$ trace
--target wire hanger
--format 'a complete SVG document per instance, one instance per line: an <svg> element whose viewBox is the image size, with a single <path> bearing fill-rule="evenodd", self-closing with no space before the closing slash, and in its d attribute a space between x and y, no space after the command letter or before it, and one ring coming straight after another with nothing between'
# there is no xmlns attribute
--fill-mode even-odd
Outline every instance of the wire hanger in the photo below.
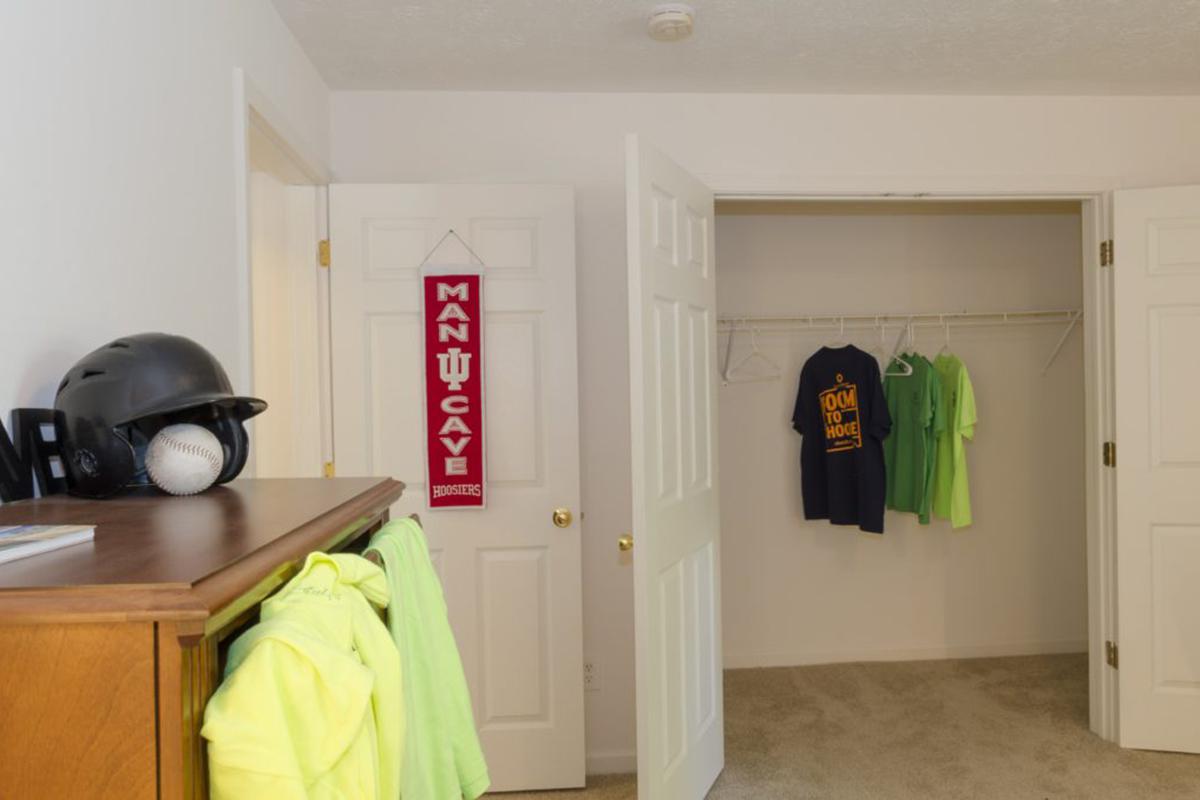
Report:
<svg viewBox="0 0 1200 800"><path fill-rule="evenodd" d="M888 354L885 348L885 327L877 316L874 322L874 329L878 336L877 342L866 351L877 358L876 359L882 363L886 363L888 358Z"/></svg>
<svg viewBox="0 0 1200 800"><path fill-rule="evenodd" d="M726 348L725 365L722 371L723 384L778 380L782 375L782 367L758 347L756 332L752 326L742 328L750 333L751 351L733 364L730 363L734 337L738 327L730 328ZM747 370L748 366L755 363L765 365L766 372L758 372Z"/></svg>
<svg viewBox="0 0 1200 800"><path fill-rule="evenodd" d="M876 358L883 370L889 365L891 358L886 348L886 326L880 317L875 317L874 324L874 329L877 334L877 340L866 352Z"/></svg>
<svg viewBox="0 0 1200 800"><path fill-rule="evenodd" d="M845 317L838 317L839 326L837 338L832 341L829 346L833 348L838 348L847 346L849 343L845 337Z"/></svg>
<svg viewBox="0 0 1200 800"><path fill-rule="evenodd" d="M944 355L948 355L952 354L950 343L950 323L945 319L944 315L941 315L940 320L944 335L944 343L942 347L935 356L935 359Z"/></svg>
<svg viewBox="0 0 1200 800"><path fill-rule="evenodd" d="M896 343L883 375L900 377L912 375L914 371L912 365L901 357L902 347L906 340L911 350L913 334L913 327L912 318L910 317L898 335Z"/></svg>

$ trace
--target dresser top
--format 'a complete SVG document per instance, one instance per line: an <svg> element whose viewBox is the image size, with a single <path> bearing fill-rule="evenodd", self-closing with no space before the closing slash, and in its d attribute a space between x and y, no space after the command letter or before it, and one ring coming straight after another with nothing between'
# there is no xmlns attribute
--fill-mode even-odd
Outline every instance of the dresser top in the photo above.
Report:
<svg viewBox="0 0 1200 800"><path fill-rule="evenodd" d="M103 501L57 496L0 505L0 525L35 524L95 525L95 541L0 565L0 616L28 609L32 601L73 598L76 605L88 601L110 610L124 607L129 614L151 605L162 612L175 607L212 610L285 564L302 560L309 551L330 548L386 511L402 495L403 484L387 478L243 479L191 497L168 497L152 489L139 490Z"/></svg>

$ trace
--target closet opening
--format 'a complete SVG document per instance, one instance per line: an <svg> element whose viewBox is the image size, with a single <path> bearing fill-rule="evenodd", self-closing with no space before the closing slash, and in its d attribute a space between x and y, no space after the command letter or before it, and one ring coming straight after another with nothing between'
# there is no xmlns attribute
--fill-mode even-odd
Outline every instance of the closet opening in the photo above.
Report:
<svg viewBox="0 0 1200 800"><path fill-rule="evenodd" d="M818 673L826 688L867 703L889 696L870 694L881 685L894 687L897 713L917 713L900 701L923 686L937 702L969 702L965 691L992 692L991 701L1019 703L1022 696L1054 704L1071 723L1105 734L1110 676L1099 677L1104 654L1089 653L1089 615L1103 615L1098 599L1089 607L1089 547L1097 549L1099 470L1092 470L1090 444L1108 401L1096 398L1104 338L1088 327L1088 315L1106 314L1092 256L1100 215L1094 199L779 200L718 198L716 225L719 447L723 648L725 669L832 665ZM821 347L847 344L871 354L885 372L893 353L954 354L967 369L978 413L973 438L965 441L971 524L955 529L943 518L922 525L914 513L886 510L883 536L805 518L801 492L801 436L791 427L800 369ZM779 683L756 672L726 679L727 710L766 684L795 687L800 677ZM862 662L912 662L889 674Z"/></svg>

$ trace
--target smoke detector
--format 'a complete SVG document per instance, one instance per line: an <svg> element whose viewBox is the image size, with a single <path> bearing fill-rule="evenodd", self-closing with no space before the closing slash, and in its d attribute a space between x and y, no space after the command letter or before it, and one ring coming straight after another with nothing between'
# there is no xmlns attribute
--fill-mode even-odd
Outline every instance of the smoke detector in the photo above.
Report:
<svg viewBox="0 0 1200 800"><path fill-rule="evenodd" d="M653 40L666 42L677 41L688 38L693 32L695 12L691 6L683 3L667 3L656 6L652 9L647 21L647 33Z"/></svg>

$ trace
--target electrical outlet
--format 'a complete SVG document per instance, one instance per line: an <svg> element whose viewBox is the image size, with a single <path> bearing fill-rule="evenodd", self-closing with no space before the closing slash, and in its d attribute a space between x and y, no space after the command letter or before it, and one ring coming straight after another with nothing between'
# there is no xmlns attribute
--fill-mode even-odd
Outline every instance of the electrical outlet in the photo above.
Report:
<svg viewBox="0 0 1200 800"><path fill-rule="evenodd" d="M599 671L597 665L590 661L584 663L583 667L584 679L584 689L588 692L596 692L600 690Z"/></svg>

